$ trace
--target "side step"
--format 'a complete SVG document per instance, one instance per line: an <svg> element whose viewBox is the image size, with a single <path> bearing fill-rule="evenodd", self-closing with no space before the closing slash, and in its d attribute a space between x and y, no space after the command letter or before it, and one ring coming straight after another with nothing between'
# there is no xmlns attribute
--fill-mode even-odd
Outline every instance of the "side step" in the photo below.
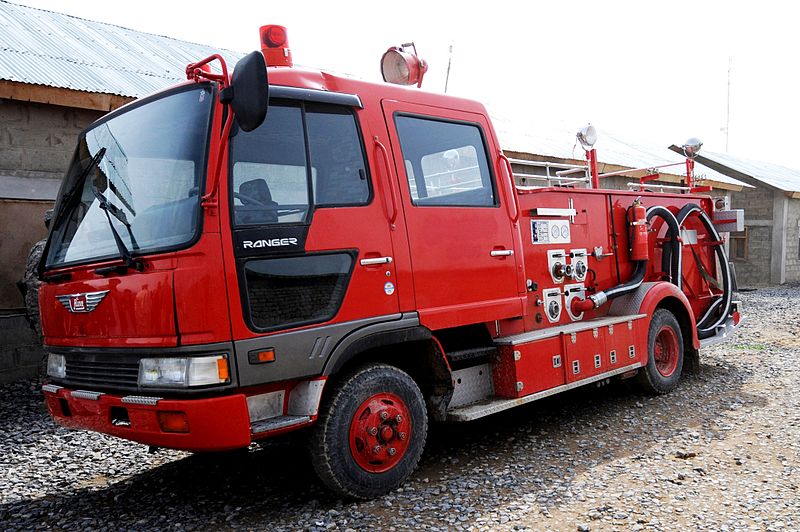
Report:
<svg viewBox="0 0 800 532"><path fill-rule="evenodd" d="M493 345L488 347L482 347L472 348L449 352L447 354L447 358L452 362L457 363L480 358L489 357L497 353L497 349Z"/></svg>
<svg viewBox="0 0 800 532"><path fill-rule="evenodd" d="M469 421L525 404L565 391L596 382L637 369L643 365L639 362L591 377L545 390L522 397L514 399L491 397L481 401L463 406L456 407L448 411L447 421Z"/></svg>
<svg viewBox="0 0 800 532"><path fill-rule="evenodd" d="M277 430L293 426L307 423L311 420L310 416L284 415L255 422L251 424L251 434L254 435Z"/></svg>

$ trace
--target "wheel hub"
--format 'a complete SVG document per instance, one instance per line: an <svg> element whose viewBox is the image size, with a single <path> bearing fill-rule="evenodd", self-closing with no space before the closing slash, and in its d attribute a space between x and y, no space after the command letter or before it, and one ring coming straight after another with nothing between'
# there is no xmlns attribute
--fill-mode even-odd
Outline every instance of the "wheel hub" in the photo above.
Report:
<svg viewBox="0 0 800 532"><path fill-rule="evenodd" d="M662 376L667 377L671 376L677 368L679 353L679 345L677 335L673 329L665 326L660 329L657 334L654 345L654 356L656 368Z"/></svg>
<svg viewBox="0 0 800 532"><path fill-rule="evenodd" d="M381 473L389 470L397 464L404 456L410 440L408 436L412 430L408 408L400 397L394 394L383 392L372 396L365 400L356 411L350 424L349 439L351 453L356 463L363 469L372 473Z"/></svg>

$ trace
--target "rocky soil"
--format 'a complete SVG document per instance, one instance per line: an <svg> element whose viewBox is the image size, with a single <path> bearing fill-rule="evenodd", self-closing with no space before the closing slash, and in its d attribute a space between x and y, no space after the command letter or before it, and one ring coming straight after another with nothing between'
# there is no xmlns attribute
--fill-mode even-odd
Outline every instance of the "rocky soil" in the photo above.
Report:
<svg viewBox="0 0 800 532"><path fill-rule="evenodd" d="M379 500L356 503L335 498L314 477L302 447L290 441L239 453L203 456L167 451L150 454L144 446L87 432L71 431L54 426L44 410L38 384L29 381L0 388L0 529L121 530L169 529L342 530L376 529L571 530L800 530L800 288L780 288L741 293L747 321L731 341L702 351L700 373L688 375L674 393L659 397L642 396L621 382L602 388L588 387L470 424L433 427L421 467L406 486Z"/></svg>

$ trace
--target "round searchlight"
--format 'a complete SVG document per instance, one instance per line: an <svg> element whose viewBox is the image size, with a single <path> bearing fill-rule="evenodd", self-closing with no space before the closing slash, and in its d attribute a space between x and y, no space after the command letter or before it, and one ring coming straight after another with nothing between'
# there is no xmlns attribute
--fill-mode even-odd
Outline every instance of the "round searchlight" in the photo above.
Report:
<svg viewBox="0 0 800 532"><path fill-rule="evenodd" d="M693 137L688 139L682 147L686 156L693 159L699 152L703 144L701 140L695 137Z"/></svg>
<svg viewBox="0 0 800 532"><path fill-rule="evenodd" d="M381 61L381 71L384 81L394 84L403 85L411 85L415 84L420 88L424 74L427 72L428 67L426 62L418 57L414 48L414 53L410 53L406 51L406 47L414 47L413 43L402 45L402 46L389 48L383 55Z"/></svg>
<svg viewBox="0 0 800 532"><path fill-rule="evenodd" d="M590 124L585 127L580 129L577 134L577 138L580 143L585 150L591 150L593 146L597 140L597 132L595 127Z"/></svg>

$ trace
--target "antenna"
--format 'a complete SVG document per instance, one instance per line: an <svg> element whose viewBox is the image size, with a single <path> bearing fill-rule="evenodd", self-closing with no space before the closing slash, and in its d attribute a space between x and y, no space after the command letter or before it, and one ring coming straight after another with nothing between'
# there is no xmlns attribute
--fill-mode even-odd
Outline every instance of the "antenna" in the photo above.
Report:
<svg viewBox="0 0 800 532"><path fill-rule="evenodd" d="M449 53L448 64L447 68L445 85L444 92L447 93L448 88L449 78L451 66L453 47L453 46L452 42L449 47Z"/></svg>
<svg viewBox="0 0 800 532"><path fill-rule="evenodd" d="M731 80L732 60L732 56L729 56L728 68L727 87L727 97L726 120L725 133L726 139L725 150L727 154L729 150L729 138L730 116L730 98Z"/></svg>

